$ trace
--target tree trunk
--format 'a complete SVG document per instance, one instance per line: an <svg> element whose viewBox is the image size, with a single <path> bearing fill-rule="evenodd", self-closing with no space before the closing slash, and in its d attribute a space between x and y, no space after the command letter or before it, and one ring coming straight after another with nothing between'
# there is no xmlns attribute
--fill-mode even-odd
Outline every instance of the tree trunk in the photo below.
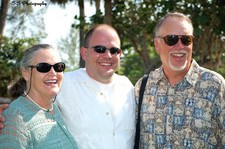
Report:
<svg viewBox="0 0 225 149"><path fill-rule="evenodd" d="M143 61L144 66L145 74L148 74L153 67L153 63L150 62L152 61L151 58L149 56L148 51L150 51L147 47L147 38L146 40L147 36L148 35L144 35L141 37L142 41L139 40L133 36L132 38L130 35L131 42L134 48L134 49L139 55Z"/></svg>
<svg viewBox="0 0 225 149"><path fill-rule="evenodd" d="M112 20L112 1L110 0L105 0L105 6L104 4L105 12L104 19L104 23L111 25L112 23L111 24Z"/></svg>
<svg viewBox="0 0 225 149"><path fill-rule="evenodd" d="M95 0L96 13L97 15L100 10L100 0Z"/></svg>
<svg viewBox="0 0 225 149"><path fill-rule="evenodd" d="M83 24L85 23L85 19L84 4L84 0L78 0L79 9L80 17L80 24ZM84 44L84 33L85 35L84 27L81 25L80 28L80 36L79 34L80 42L80 50L81 48ZM85 63L81 56L80 57L80 64L79 62L80 67L85 67Z"/></svg>
<svg viewBox="0 0 225 149"><path fill-rule="evenodd" d="M1 50L2 40L2 39L4 31L6 20L7 13L9 4L10 1L8 0L3 0L1 1L0 14L0 48Z"/></svg>

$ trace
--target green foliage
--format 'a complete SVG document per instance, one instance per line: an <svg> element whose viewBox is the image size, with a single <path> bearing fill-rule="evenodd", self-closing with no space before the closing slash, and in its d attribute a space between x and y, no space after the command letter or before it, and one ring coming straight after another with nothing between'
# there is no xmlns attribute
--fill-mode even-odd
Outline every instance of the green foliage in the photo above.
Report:
<svg viewBox="0 0 225 149"><path fill-rule="evenodd" d="M225 20L225 3L221 0L208 0L204 1L198 0L175 0L177 1L165 0L114 0L112 8L112 24L117 30L121 38L122 43L121 48L123 51L123 55L121 59L121 65L117 73L125 75L135 84L136 82L143 74L155 69L161 65L160 60L154 49L153 41L154 35L154 28L157 20L168 12L176 11L185 13L191 17L194 26L195 32L194 31L195 38L193 52L193 56L201 66L214 70L220 73L225 77L225 26L224 28ZM18 8L19 10L13 9L13 12L7 17L15 21L12 24L12 38L4 38L2 49L0 49L0 67L3 73L0 74L1 83L0 86L0 96L6 96L7 85L20 74L18 66L23 51L28 47L36 42L40 41L41 38L45 36L43 32L37 35L32 34L32 37L39 37L39 39L29 38L17 39L19 34L21 38L23 38L26 30L25 29L24 23L27 19L34 18L42 18L37 16L33 17L27 14L32 11L28 8L22 11ZM104 17L104 13L100 11L96 11L98 12L89 18L76 16L74 18L78 23L72 25L72 27L82 29L86 32L93 24L103 23ZM65 46L58 49L64 49L66 51L67 48L71 49L69 59L73 59L72 56L76 54L73 50L76 46L70 39L64 39ZM37 25L44 31L42 20L38 20ZM61 4L73 0L52 0ZM34 29L32 24L29 32L32 33ZM66 44L72 44L72 46L66 46ZM71 65L76 61L70 61ZM17 14L22 14L22 17Z"/></svg>
<svg viewBox="0 0 225 149"><path fill-rule="evenodd" d="M154 35L154 28L157 20L169 12L177 11L189 15L192 20L195 32L194 31L195 38L193 52L193 57L197 60L200 65L218 72L225 76L225 64L224 60L225 52L225 46L224 41L225 35L225 30L224 26L225 22L225 3L219 0L215 1L209 0L205 1L195 0L176 0L178 1L165 0L161 1L157 0L117 0L113 2L112 11L112 24L118 32L121 38L122 43L121 47L123 50L124 56L121 60L121 66L118 73L128 76L134 84L138 77L160 66L161 62L154 49L153 41ZM91 24L103 23L103 12L99 12L91 16L88 23L82 24L82 28L89 28Z"/></svg>
<svg viewBox="0 0 225 149"><path fill-rule="evenodd" d="M9 10L7 14L7 19L5 31L5 36L7 36L13 39L14 38L21 38L34 37L40 40L41 39L46 37L47 36L45 32L45 26L43 14L45 13L47 9L45 7L41 8L37 11L34 11L32 5L23 5L19 6L15 5L10 5L9 8Z"/></svg>
<svg viewBox="0 0 225 149"><path fill-rule="evenodd" d="M195 38L193 52L193 58L195 58L200 65L218 72L225 76L225 64L224 60L225 52L225 45L224 41L225 35L225 30L224 26L225 22L225 3L221 0L209 0L205 1L197 0L178 0L174 1L168 0L115 0L112 4L112 24L117 30L121 38L122 43L121 47L124 52L124 56L121 61L121 66L118 72L127 76L132 80L133 84L137 78L161 65L161 62L154 49L153 43L154 33L154 28L157 20L169 12L177 11L189 15L192 20L195 32L194 31ZM84 17L80 18L76 16L76 20L81 22L73 26L82 29L88 29L92 24L103 23L104 13L99 11L89 18Z"/></svg>
<svg viewBox="0 0 225 149"><path fill-rule="evenodd" d="M145 68L144 72L147 72L153 70L160 65L160 61L153 49L153 44L152 40L154 37L154 28L156 21L168 12L172 12L176 11L181 12L190 16L193 22L194 27L195 31L195 39L193 51L193 57L197 60L200 65L218 72L225 76L225 64L224 60L225 50L225 45L224 41L225 35L225 30L224 26L225 22L225 3L221 1L203 1L195 0L159 1L155 0L147 1L148 0L140 1L127 0L123 1L118 1L114 3L112 12L113 18L112 22L113 26L117 29L121 37L123 43L122 50L125 42L127 48L134 51L139 54L140 58L142 61L141 66ZM132 79L132 68L141 71L140 66L135 67L128 63L123 63L121 67L125 67L125 69L121 69L121 73L125 74ZM126 58L132 58L136 59L133 53L129 52L131 55L128 54ZM130 68L129 72L125 71ZM147 54L149 58L146 57ZM126 74L130 72L131 74Z"/></svg>
<svg viewBox="0 0 225 149"><path fill-rule="evenodd" d="M96 11L98 12L90 17L90 22L103 23L103 19L104 17L101 11L99 10L100 11Z"/></svg>
<svg viewBox="0 0 225 149"><path fill-rule="evenodd" d="M33 11L33 7L31 5L27 6L23 5L19 6L15 5L10 5L7 14L7 18L5 32L6 33L0 40L0 69L2 73L0 75L0 81L1 79L0 88L0 96L6 97L7 95L7 87L12 80L21 75L20 72L19 67L19 63L22 57L23 53L27 48L32 46L33 44L38 43L42 40L41 39L46 37L46 33L44 31L45 29L44 24L44 20L43 15L46 9L43 8L36 12Z"/></svg>
<svg viewBox="0 0 225 149"><path fill-rule="evenodd" d="M62 61L66 63L66 71L71 71L77 69L79 66L79 42L77 41L78 39L78 30L75 28L71 28L69 35L65 38L61 38L58 44L58 49L60 52L62 59Z"/></svg>
<svg viewBox="0 0 225 149"><path fill-rule="evenodd" d="M36 39L32 38L20 39L13 39L5 37L1 40L3 41L2 47L0 49L0 69L2 73L0 73L0 81L1 79L0 88L0 96L3 97L7 97L7 87L12 80L21 75L20 72L19 68L19 64L23 54L23 50L24 51L29 47L35 43Z"/></svg>
<svg viewBox="0 0 225 149"><path fill-rule="evenodd" d="M123 57L121 59L121 66L118 71L118 74L121 74L126 76L130 79L133 84L135 84L140 77L143 76L144 72L143 62L140 59L139 55L136 53L132 53L134 54L127 54Z"/></svg>

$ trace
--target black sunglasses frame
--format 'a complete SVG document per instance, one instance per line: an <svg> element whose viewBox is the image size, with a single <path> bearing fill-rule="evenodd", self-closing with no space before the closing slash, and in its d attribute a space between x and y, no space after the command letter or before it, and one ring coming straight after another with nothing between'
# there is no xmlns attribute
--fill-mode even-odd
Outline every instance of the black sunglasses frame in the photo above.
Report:
<svg viewBox="0 0 225 149"><path fill-rule="evenodd" d="M108 49L109 50L111 54L116 54L116 55L120 53L121 51L121 49L115 47L107 48L106 47L101 45L96 45L98 46L88 47L85 48L93 48L96 53L100 53L101 54L106 53L104 52Z"/></svg>
<svg viewBox="0 0 225 149"><path fill-rule="evenodd" d="M64 71L66 67L65 63L61 62L56 63L53 65L46 63L42 62L44 63L39 63L35 66L36 65L29 65L28 67L32 68L36 68L38 72L45 73L49 72L53 66L54 71L57 72L62 72Z"/></svg>
<svg viewBox="0 0 225 149"><path fill-rule="evenodd" d="M169 46L173 46L177 44L179 40L180 39L183 45L188 46L192 43L193 43L194 36L190 35L168 35L164 37L160 36L156 37L156 38L160 38L164 39L164 42Z"/></svg>

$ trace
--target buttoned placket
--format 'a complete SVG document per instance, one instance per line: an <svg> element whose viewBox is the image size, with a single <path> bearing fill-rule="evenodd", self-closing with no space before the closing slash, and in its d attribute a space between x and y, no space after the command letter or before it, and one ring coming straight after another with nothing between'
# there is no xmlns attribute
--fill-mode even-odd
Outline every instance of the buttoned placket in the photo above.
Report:
<svg viewBox="0 0 225 149"><path fill-rule="evenodd" d="M115 101L114 97L112 97L110 96L114 95L115 90L115 86L113 85L108 88L109 90L105 89L107 88L107 84L104 88L104 83L102 87L101 85L102 84L94 80L92 80L90 84L90 82L87 84L91 89L95 95L96 95L98 100L102 103L104 103L105 106L102 107L105 108L101 111L105 112L102 114L105 115L107 119L109 119L111 122L112 127L110 126L107 127L111 130L111 135L109 135L113 138L109 140L112 140L111 144L112 144L110 148L113 149L115 148L115 144L116 128L114 110L114 106L116 101ZM110 98L114 101L112 102L110 102Z"/></svg>
<svg viewBox="0 0 225 149"><path fill-rule="evenodd" d="M113 108L114 106L110 104L114 104L115 103L111 103L109 98L110 98L112 97L107 97L105 92L104 94L104 92L100 90L99 93L99 94L102 99L103 101L104 99L104 103L105 102L107 106L105 107L107 107L106 111L105 115L106 114L107 117L108 115L111 119L113 127L112 130L112 138L113 142L112 143L114 147L114 143L115 131L115 126L114 122L115 124L114 117L114 112Z"/></svg>

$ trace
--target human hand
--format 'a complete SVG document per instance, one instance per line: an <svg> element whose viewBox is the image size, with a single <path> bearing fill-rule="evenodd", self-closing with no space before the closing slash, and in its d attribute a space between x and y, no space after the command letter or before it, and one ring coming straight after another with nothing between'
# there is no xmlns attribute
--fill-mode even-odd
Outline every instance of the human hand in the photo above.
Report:
<svg viewBox="0 0 225 149"><path fill-rule="evenodd" d="M0 104L0 132L1 134L3 127L4 129L4 123L5 119L2 115L2 112L9 107L9 104Z"/></svg>

